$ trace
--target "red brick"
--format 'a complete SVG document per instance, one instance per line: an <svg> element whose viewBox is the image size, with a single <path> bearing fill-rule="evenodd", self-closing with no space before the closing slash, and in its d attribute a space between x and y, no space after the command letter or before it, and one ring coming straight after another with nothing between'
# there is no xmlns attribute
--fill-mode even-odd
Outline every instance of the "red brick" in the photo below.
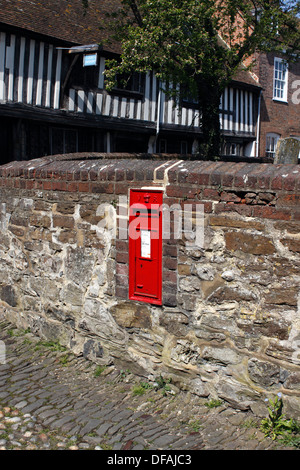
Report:
<svg viewBox="0 0 300 470"><path fill-rule="evenodd" d="M89 179L92 181L96 181L98 177L98 172L92 169L91 171L90 169L89 175Z"/></svg>
<svg viewBox="0 0 300 470"><path fill-rule="evenodd" d="M177 286L177 271L173 271L165 270L163 272L163 281L170 282ZM176 262L177 264L177 261Z"/></svg>
<svg viewBox="0 0 300 470"><path fill-rule="evenodd" d="M201 174L194 172L192 172L187 175L187 179L186 181L191 184L208 185L209 183L209 175L207 174Z"/></svg>
<svg viewBox="0 0 300 470"><path fill-rule="evenodd" d="M116 261L119 263L124 263L124 264L128 263L129 259L128 252L117 252L116 255Z"/></svg>
<svg viewBox="0 0 300 470"><path fill-rule="evenodd" d="M34 185L35 187L34 183L34 180L27 180L26 183L26 189L33 189Z"/></svg>
<svg viewBox="0 0 300 470"><path fill-rule="evenodd" d="M164 263L163 264L165 269L174 270L178 269L177 268L177 260L176 258L172 258L168 257L164 259Z"/></svg>
<svg viewBox="0 0 300 470"><path fill-rule="evenodd" d="M89 172L86 170L81 170L80 175L80 180L83 181L87 181L89 178Z"/></svg>
<svg viewBox="0 0 300 470"><path fill-rule="evenodd" d="M289 175L288 177L284 178L283 183L283 189L290 191L295 189L296 185L296 179L295 175Z"/></svg>
<svg viewBox="0 0 300 470"><path fill-rule="evenodd" d="M128 299L128 287L116 284L115 289L115 296L118 298L124 299Z"/></svg>
<svg viewBox="0 0 300 470"><path fill-rule="evenodd" d="M300 204L300 194L287 194L285 195L281 195L279 196L276 204L281 207L282 206L299 206Z"/></svg>
<svg viewBox="0 0 300 470"><path fill-rule="evenodd" d="M70 192L77 192L78 190L78 183L76 182L71 182L73 183L68 183L67 186L67 191Z"/></svg>
<svg viewBox="0 0 300 470"><path fill-rule="evenodd" d="M163 248L163 255L164 255L172 257L176 257L177 255L177 247L175 246L165 245L164 243Z"/></svg>
<svg viewBox="0 0 300 470"><path fill-rule="evenodd" d="M115 279L116 281L116 285L124 287L128 287L128 275L118 274L116 274Z"/></svg>
<svg viewBox="0 0 300 470"><path fill-rule="evenodd" d="M91 183L91 187L90 189L92 193L107 193L112 194L114 191L114 187L113 183Z"/></svg>
<svg viewBox="0 0 300 470"><path fill-rule="evenodd" d="M168 197L173 197L183 199L191 198L194 199L197 192L197 190L188 186L187 187L183 186L175 185L169 185L168 187L167 185L167 189L166 193Z"/></svg>
<svg viewBox="0 0 300 470"><path fill-rule="evenodd" d="M52 190L52 182L50 181L44 181L43 184L43 190Z"/></svg>
<svg viewBox="0 0 300 470"><path fill-rule="evenodd" d="M117 263L116 268L116 272L119 276L120 275L128 276L128 265L122 263L121 265L121 263Z"/></svg>
<svg viewBox="0 0 300 470"><path fill-rule="evenodd" d="M55 191L66 191L67 187L67 183L64 181L52 181L52 190Z"/></svg>
<svg viewBox="0 0 300 470"><path fill-rule="evenodd" d="M284 210L280 210L273 207L267 206L253 206L253 217L257 217L264 218L282 220L289 220L291 219L291 215L290 211Z"/></svg>
<svg viewBox="0 0 300 470"><path fill-rule="evenodd" d="M115 194L118 195L126 195L128 194L128 190L129 188L127 183L119 183L118 181L115 185Z"/></svg>
<svg viewBox="0 0 300 470"><path fill-rule="evenodd" d="M119 240L117 239L115 243L116 249L117 251L122 252L128 252L128 241L126 240Z"/></svg>
<svg viewBox="0 0 300 470"><path fill-rule="evenodd" d="M223 212L235 212L241 215L249 217L252 216L252 207L244 204L236 204L232 203L232 204L220 202L221 203L216 204L214 208L214 212L215 214L219 214Z"/></svg>
<svg viewBox="0 0 300 470"><path fill-rule="evenodd" d="M300 211L295 211L293 214L293 219L298 221L299 219L300 221Z"/></svg>
<svg viewBox="0 0 300 470"><path fill-rule="evenodd" d="M78 185L78 191L81 192L89 192L90 190L90 183L88 182L79 182Z"/></svg>
<svg viewBox="0 0 300 470"><path fill-rule="evenodd" d="M241 202L241 198L234 193L225 191L224 190L221 194L221 201L228 202L234 202L239 203Z"/></svg>
<svg viewBox="0 0 300 470"><path fill-rule="evenodd" d="M202 198L206 199L219 201L220 199L220 193L219 191L215 189L211 189L207 188L208 189L204 189L202 194Z"/></svg>
<svg viewBox="0 0 300 470"><path fill-rule="evenodd" d="M253 171L253 164L239 163L241 164L235 165L231 168L231 170L233 177L233 182L232 186L233 186L240 189L241 188L255 188L257 179L256 176L251 176L251 171ZM223 184L224 186L224 181Z"/></svg>

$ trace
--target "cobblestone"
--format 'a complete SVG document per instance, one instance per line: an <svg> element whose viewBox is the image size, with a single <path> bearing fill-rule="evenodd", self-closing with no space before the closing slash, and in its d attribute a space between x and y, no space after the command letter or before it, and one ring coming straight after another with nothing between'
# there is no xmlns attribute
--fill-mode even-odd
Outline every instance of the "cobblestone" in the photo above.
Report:
<svg viewBox="0 0 300 470"><path fill-rule="evenodd" d="M246 423L255 422L255 417L248 412L235 410L224 404L210 410L206 405L205 400L177 390L175 394L165 393L152 387L147 387L140 396L134 393L134 386L140 385L141 379L127 372L108 367L97 377L97 366L81 357L76 357L65 351L63 353L45 343L31 333L17 329L5 321L0 321L0 338L6 346L5 364L0 364L0 450L12 449L37 450L180 450L188 451L197 450L263 450L284 449L276 443L264 437L257 426L249 428Z"/></svg>

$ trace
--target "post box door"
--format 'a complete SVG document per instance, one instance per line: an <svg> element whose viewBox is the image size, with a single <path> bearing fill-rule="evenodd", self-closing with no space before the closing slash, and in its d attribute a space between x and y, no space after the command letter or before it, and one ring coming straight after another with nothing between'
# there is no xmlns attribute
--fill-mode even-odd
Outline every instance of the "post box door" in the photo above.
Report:
<svg viewBox="0 0 300 470"><path fill-rule="evenodd" d="M129 298L133 300L138 300L154 304L161 305L162 293L162 216L161 212L162 198L162 192L153 190L146 191L138 190L131 190L130 197L129 228Z"/></svg>

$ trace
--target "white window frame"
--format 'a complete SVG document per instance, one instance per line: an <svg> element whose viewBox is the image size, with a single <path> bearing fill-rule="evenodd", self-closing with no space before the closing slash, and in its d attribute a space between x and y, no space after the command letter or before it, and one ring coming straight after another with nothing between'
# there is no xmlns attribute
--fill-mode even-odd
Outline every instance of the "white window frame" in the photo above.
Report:
<svg viewBox="0 0 300 470"><path fill-rule="evenodd" d="M275 156L277 145L280 138L281 137L280 134L274 133L275 132L271 133L267 133L266 138L266 156L274 158Z"/></svg>
<svg viewBox="0 0 300 470"><path fill-rule="evenodd" d="M273 86L273 100L279 101L286 102L288 101L288 97L287 93L288 89L288 65L283 59L275 57L274 60Z"/></svg>

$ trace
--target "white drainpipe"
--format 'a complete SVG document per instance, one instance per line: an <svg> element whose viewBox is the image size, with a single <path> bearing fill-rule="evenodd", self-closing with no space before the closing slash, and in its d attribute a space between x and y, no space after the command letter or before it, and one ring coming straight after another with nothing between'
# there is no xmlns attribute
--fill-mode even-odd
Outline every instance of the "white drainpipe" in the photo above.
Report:
<svg viewBox="0 0 300 470"><path fill-rule="evenodd" d="M256 157L258 157L259 147L260 129L260 121L261 103L261 96L262 92L260 90L258 105L258 112L257 127L256 144Z"/></svg>

